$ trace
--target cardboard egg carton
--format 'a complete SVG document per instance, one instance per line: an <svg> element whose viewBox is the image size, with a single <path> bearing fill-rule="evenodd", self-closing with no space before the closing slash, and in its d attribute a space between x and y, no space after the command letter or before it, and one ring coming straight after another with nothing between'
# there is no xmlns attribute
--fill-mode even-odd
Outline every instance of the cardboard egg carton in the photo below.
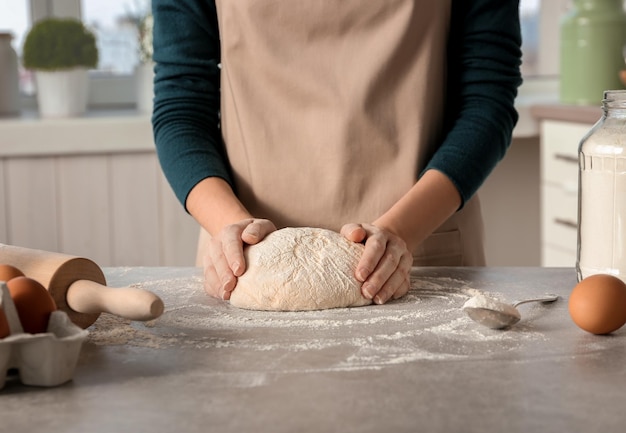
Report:
<svg viewBox="0 0 626 433"><path fill-rule="evenodd" d="M50 387L62 384L72 379L82 344L89 332L72 323L66 313L59 310L52 312L46 333L34 334L24 333L18 314L5 282L0 281L0 306L6 314L11 334L0 340L0 390L4 387L9 369L17 369L20 381L26 385Z"/></svg>

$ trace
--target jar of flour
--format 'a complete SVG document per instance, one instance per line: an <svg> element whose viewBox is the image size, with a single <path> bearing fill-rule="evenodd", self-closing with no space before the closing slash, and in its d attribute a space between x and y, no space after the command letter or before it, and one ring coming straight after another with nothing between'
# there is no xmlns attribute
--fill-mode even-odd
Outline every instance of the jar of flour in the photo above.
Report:
<svg viewBox="0 0 626 433"><path fill-rule="evenodd" d="M578 233L578 247L576 268L579 281L591 275L601 273L614 275L626 282L626 90L605 91L602 103L603 114L601 118L581 141L579 147Z"/></svg>

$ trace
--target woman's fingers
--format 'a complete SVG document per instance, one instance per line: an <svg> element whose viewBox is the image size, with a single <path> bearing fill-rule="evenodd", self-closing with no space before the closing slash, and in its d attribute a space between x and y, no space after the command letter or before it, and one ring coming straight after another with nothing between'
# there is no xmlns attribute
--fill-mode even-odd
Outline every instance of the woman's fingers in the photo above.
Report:
<svg viewBox="0 0 626 433"><path fill-rule="evenodd" d="M341 229L340 233L349 240L354 242L359 243L363 242L367 237L367 233L361 224L349 223L344 225Z"/></svg>
<svg viewBox="0 0 626 433"><path fill-rule="evenodd" d="M405 295L408 291L410 287L410 269L412 262L412 257L408 257L403 255L398 266L376 294L372 300L377 304L383 304L392 299L397 299Z"/></svg>
<svg viewBox="0 0 626 433"><path fill-rule="evenodd" d="M396 299L407 294L409 287L409 275L413 260L411 252L407 250L405 242L399 237L391 232L369 224L346 224L342 229L342 234L346 237L356 229L361 228L365 233L365 248L354 275L358 280L363 282L362 291L364 296L378 304L384 303L391 299Z"/></svg>
<svg viewBox="0 0 626 433"><path fill-rule="evenodd" d="M276 229L273 223L269 220L249 219L224 227L216 236L211 238L207 250L207 254L204 258L205 291L211 296L226 300L230 299L231 292L235 289L237 282L237 277L245 273L246 265L243 252L244 244L256 244L268 234Z"/></svg>
<svg viewBox="0 0 626 433"><path fill-rule="evenodd" d="M236 284L236 277L231 268L224 253L222 241L216 237L210 240L207 254L204 259L205 289L209 295L222 299L229 299L230 292L233 290Z"/></svg>
<svg viewBox="0 0 626 433"><path fill-rule="evenodd" d="M263 239L270 233L276 230L275 226L270 220L264 219L255 219L245 226L240 236L244 243L251 245L259 242Z"/></svg>

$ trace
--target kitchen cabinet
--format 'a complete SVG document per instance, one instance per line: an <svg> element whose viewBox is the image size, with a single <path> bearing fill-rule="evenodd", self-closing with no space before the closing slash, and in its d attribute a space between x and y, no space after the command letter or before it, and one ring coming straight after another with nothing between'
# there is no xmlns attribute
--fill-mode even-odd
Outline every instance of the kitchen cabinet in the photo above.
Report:
<svg viewBox="0 0 626 433"><path fill-rule="evenodd" d="M532 113L540 119L541 203L541 266L574 266L576 261L577 235L578 173L578 147L581 140L601 116L601 108L589 106L580 107L572 106L547 105L536 107Z"/></svg>
<svg viewBox="0 0 626 433"><path fill-rule="evenodd" d="M89 258L102 266L194 265L198 230L196 222L180 207L161 172L154 148L149 117L130 112L103 116L96 113L81 118L46 120L27 117L0 120L0 242L31 248L60 252Z"/></svg>

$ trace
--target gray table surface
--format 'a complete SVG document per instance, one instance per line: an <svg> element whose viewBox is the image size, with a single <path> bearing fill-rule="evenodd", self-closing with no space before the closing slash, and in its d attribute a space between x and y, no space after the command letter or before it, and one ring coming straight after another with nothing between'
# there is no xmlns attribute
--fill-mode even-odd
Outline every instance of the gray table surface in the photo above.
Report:
<svg viewBox="0 0 626 433"><path fill-rule="evenodd" d="M404 299L386 305L299 313L244 311L204 295L200 270L193 268L106 268L108 284L113 287L132 286L152 290L163 298L167 310L159 319L146 323L130 322L104 313L90 329L72 381L55 388L27 387L12 379L0 393L0 432L34 432L402 432L626 432L626 327L609 336L595 336L578 329L569 318L566 299L576 282L573 268L415 268L410 292ZM479 326L464 315L460 307L474 293L488 293L511 301L550 292L563 296L553 305L527 304L519 307L523 320L509 330L497 331Z"/></svg>

